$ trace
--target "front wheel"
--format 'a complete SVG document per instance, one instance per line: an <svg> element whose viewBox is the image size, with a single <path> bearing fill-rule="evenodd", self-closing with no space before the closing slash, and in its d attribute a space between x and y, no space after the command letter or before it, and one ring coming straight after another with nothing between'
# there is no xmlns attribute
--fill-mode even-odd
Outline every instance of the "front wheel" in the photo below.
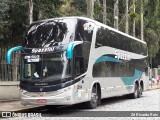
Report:
<svg viewBox="0 0 160 120"><path fill-rule="evenodd" d="M87 108L91 109L96 108L98 104L98 100L100 99L99 96L98 92L95 86L92 88L91 99L91 100L86 103L87 107Z"/></svg>

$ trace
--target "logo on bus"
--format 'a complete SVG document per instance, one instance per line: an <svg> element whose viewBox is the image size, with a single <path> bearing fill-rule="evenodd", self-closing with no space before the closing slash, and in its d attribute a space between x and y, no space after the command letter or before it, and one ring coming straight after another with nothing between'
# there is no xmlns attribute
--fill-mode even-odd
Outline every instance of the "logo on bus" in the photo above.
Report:
<svg viewBox="0 0 160 120"><path fill-rule="evenodd" d="M115 58L125 60L130 60L129 54L118 50L115 50Z"/></svg>
<svg viewBox="0 0 160 120"><path fill-rule="evenodd" d="M38 53L49 52L53 52L54 50L54 48L36 48L38 49L35 48L31 50L33 51L30 53Z"/></svg>

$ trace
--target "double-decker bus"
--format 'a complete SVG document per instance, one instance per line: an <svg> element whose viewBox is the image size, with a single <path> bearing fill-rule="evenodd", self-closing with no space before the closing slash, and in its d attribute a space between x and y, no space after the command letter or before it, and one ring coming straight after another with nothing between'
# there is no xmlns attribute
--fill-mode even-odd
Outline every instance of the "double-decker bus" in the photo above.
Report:
<svg viewBox="0 0 160 120"><path fill-rule="evenodd" d="M19 50L21 51L20 76L20 93L21 103L24 105L38 104L43 105L70 105L84 102L88 108L95 108L101 103L101 99L116 96L126 95L132 98L137 98L141 96L143 91L145 91L148 87L149 76L148 78L147 46L145 42L121 32L101 23L91 19L83 17L60 17L62 18L57 18L38 21L31 24L28 30L24 44L10 49L7 53L7 60L10 65L11 61L11 56L12 52Z"/></svg>

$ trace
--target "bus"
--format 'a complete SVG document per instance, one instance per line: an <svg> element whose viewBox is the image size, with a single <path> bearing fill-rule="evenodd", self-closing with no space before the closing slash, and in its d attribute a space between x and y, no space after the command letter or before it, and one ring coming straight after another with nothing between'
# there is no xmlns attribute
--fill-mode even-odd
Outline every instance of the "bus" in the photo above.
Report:
<svg viewBox="0 0 160 120"><path fill-rule="evenodd" d="M131 98L137 98L141 97L143 91L147 90L149 85L147 44L143 41L112 28L97 21L83 17L62 17L37 21L29 25L24 44L10 49L7 53L7 61L9 65L11 62L11 56L13 52L18 50L21 51L20 74L20 98L22 105L71 105L80 103L84 103L87 107L92 109L97 107L101 103L101 99L110 97L126 95Z"/></svg>

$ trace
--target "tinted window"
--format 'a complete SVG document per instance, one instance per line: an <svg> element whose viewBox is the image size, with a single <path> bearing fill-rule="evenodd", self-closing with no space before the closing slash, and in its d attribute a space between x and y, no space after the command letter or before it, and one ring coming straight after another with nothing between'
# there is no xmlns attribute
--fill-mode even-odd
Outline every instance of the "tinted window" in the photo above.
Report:
<svg viewBox="0 0 160 120"><path fill-rule="evenodd" d="M81 74L82 74L87 71L88 66L88 62L89 58L87 54L90 54L86 52L88 51L85 51L85 47L86 48L82 43L81 45L77 45L74 49L74 71L75 69L74 73L76 77L77 76Z"/></svg>
<svg viewBox="0 0 160 120"><path fill-rule="evenodd" d="M75 41L80 41L91 42L92 41L92 37L95 24L91 22L84 20L78 20L76 31L75 36Z"/></svg>
<svg viewBox="0 0 160 120"><path fill-rule="evenodd" d="M127 63L123 63L109 62L102 62L95 64L93 67L93 74L92 72L93 77L130 77L134 76L135 68L132 64Z"/></svg>
<svg viewBox="0 0 160 120"><path fill-rule="evenodd" d="M29 28L28 32L26 36L26 40L24 46L27 47L33 48L42 47L49 47L64 44L66 44L74 40L74 38L75 28L77 23L77 19L58 19L56 20L51 20L39 22L31 24L31 26Z"/></svg>
<svg viewBox="0 0 160 120"><path fill-rule="evenodd" d="M123 50L139 54L146 55L147 55L147 47L146 45L131 38L125 36L119 33L117 33L108 29L103 27L99 27L97 32L96 41L95 47L98 48L96 47L107 46L112 47Z"/></svg>

